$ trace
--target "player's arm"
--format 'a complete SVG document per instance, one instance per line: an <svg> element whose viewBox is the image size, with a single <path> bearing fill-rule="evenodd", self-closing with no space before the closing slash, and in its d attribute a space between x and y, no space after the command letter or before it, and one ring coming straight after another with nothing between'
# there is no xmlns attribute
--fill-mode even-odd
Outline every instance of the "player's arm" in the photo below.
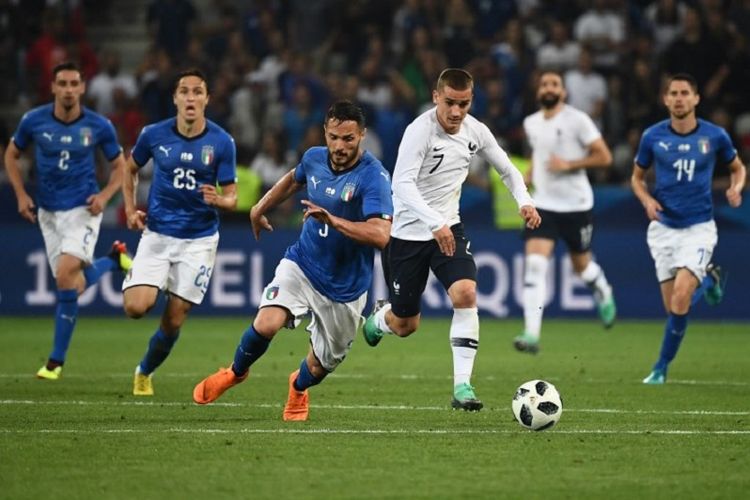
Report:
<svg viewBox="0 0 750 500"><path fill-rule="evenodd" d="M18 212L22 217L32 223L36 223L36 213L34 212L35 206L34 202L25 189L22 176L20 169L20 162L22 151L16 146L15 142L11 138L5 152L4 159L9 181L15 193L17 200Z"/></svg>
<svg viewBox="0 0 750 500"><path fill-rule="evenodd" d="M297 182L294 177L295 169L293 169L275 183L264 196L251 208L249 216L252 226L253 233L256 239L259 239L261 230L273 231L273 228L264 214L302 189L305 185Z"/></svg>
<svg viewBox="0 0 750 500"><path fill-rule="evenodd" d="M746 168L740 159L738 155L736 155L733 161L728 166L730 170L730 186L726 191L726 197L731 207L739 207L742 202L742 191L744 188L746 181Z"/></svg>
<svg viewBox="0 0 750 500"><path fill-rule="evenodd" d="M338 231L347 237L358 243L375 247L382 250L387 244L390 238L391 218L372 217L363 222L354 222L331 214L323 208L316 205L308 200L301 200L306 207L304 218L312 217Z"/></svg>
<svg viewBox="0 0 750 500"><path fill-rule="evenodd" d="M125 213L127 221L127 225L129 229L143 230L145 227L146 214L136 208L136 190L138 182L138 173L139 167L131 154L126 162L122 178L122 189Z"/></svg>
<svg viewBox="0 0 750 500"><path fill-rule="evenodd" d="M204 184L199 188L203 196L204 201L209 205L214 206L221 209L230 211L236 209L237 199L236 183L230 183L221 186L221 194L214 185Z"/></svg>
<svg viewBox="0 0 750 500"><path fill-rule="evenodd" d="M589 145L588 150L588 155L583 158L576 160L565 160L553 154L550 158L548 165L550 170L559 172L570 171L579 169L600 168L607 168L611 166L612 162L612 155L610 150L604 139L600 137Z"/></svg>
<svg viewBox="0 0 750 500"><path fill-rule="evenodd" d="M635 162L632 176L631 177L631 186L634 193L641 203L645 210L649 220L660 220L660 213L664 210L660 204L656 199L652 197L648 191L646 183L646 177L647 169L643 168L636 163Z"/></svg>
<svg viewBox="0 0 750 500"><path fill-rule="evenodd" d="M93 215L97 215L101 213L115 193L121 189L123 180L123 174L126 169L124 155L121 153L111 160L111 165L110 176L107 184L99 193L92 195L87 199L88 209Z"/></svg>

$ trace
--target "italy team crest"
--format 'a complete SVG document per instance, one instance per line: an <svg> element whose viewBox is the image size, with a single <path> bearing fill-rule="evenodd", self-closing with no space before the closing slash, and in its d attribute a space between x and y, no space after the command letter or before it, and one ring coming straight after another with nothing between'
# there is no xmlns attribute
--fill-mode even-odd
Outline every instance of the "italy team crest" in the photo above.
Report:
<svg viewBox="0 0 750 500"><path fill-rule="evenodd" d="M698 139L698 143L699 151L704 154L708 154L710 151L710 142L708 138L704 137Z"/></svg>
<svg viewBox="0 0 750 500"><path fill-rule="evenodd" d="M349 202L353 198L356 187L356 184L349 183L344 186L340 196L342 201Z"/></svg>
<svg viewBox="0 0 750 500"><path fill-rule="evenodd" d="M269 300L273 300L278 296L279 292L279 287L277 286L272 286L274 287L269 287L266 291L266 299Z"/></svg>
<svg viewBox="0 0 750 500"><path fill-rule="evenodd" d="M213 146L209 145L203 145L201 153L201 160L204 165L209 165L213 162L214 156L214 150Z"/></svg>
<svg viewBox="0 0 750 500"><path fill-rule="evenodd" d="M80 128L80 140L82 145L87 147L91 145L93 141L93 133L91 129L87 127Z"/></svg>

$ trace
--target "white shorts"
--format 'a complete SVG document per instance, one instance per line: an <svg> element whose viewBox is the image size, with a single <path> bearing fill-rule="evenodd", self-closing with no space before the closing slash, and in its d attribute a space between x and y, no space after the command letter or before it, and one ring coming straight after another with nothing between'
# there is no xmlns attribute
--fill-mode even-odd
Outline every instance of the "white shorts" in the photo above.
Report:
<svg viewBox="0 0 750 500"><path fill-rule="evenodd" d="M38 213L38 220L45 244L48 262L55 277L58 258L62 254L67 254L76 257L88 265L92 262L95 248L98 238L103 214L92 215L85 205L68 210L56 211L49 211L39 208Z"/></svg>
<svg viewBox="0 0 750 500"><path fill-rule="evenodd" d="M271 306L279 306L288 309L294 317L293 323L287 326L294 329L309 311L313 318L306 331L310 332L313 353L327 371L332 372L345 358L363 321L362 312L367 302L367 291L353 301L346 303L334 302L321 294L314 288L296 263L288 259L282 259L276 268L274 277L264 290L259 308Z"/></svg>
<svg viewBox="0 0 750 500"><path fill-rule="evenodd" d="M712 220L679 229L668 227L657 221L652 221L648 227L647 240L651 255L655 263L657 278L660 283L674 278L679 268L686 268L701 282L706 274L706 266L710 263L714 249L717 243L717 230L715 222Z"/></svg>
<svg viewBox="0 0 750 500"><path fill-rule="evenodd" d="M123 282L123 291L130 287L144 285L152 286L168 292L196 305L201 303L208 287L213 269L219 238L218 232L210 236L194 239L185 239L173 237L146 230L142 234L132 266Z"/></svg>

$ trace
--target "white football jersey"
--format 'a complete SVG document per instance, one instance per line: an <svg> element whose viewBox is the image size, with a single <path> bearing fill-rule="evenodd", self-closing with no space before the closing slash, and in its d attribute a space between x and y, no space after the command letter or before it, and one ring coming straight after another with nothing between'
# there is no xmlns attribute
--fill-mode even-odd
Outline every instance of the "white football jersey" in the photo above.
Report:
<svg viewBox="0 0 750 500"><path fill-rule="evenodd" d="M497 170L519 206L533 205L521 175L498 144L488 127L472 116L467 114L457 134L448 134L438 122L436 108L431 108L416 118L406 129L400 144L392 181L394 209L394 219L391 232L392 236L410 241L427 241L433 239L433 232L446 225L451 226L460 222L459 203L462 185L468 174L470 162L475 155L479 155Z"/></svg>
<svg viewBox="0 0 750 500"><path fill-rule="evenodd" d="M524 129L532 151L532 182L534 189L534 199L538 208L558 212L573 212L590 210L593 206L593 192L584 168L565 172L551 172L547 165L552 153L565 160L572 161L581 159L589 155L589 146L596 140L600 138L601 134L592 120L587 114L569 105L564 105L561 111L549 119L545 118L542 110L528 116L524 119Z"/></svg>

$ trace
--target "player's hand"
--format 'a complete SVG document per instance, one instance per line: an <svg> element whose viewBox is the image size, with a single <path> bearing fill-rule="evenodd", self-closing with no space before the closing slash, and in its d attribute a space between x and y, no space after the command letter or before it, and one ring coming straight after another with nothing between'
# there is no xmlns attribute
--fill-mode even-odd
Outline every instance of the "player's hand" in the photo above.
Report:
<svg viewBox="0 0 750 500"><path fill-rule="evenodd" d="M260 239L261 230L266 230L272 233L273 228L266 216L261 213L257 210L256 205L250 209L249 217L252 227L252 231L254 236L256 240Z"/></svg>
<svg viewBox="0 0 750 500"><path fill-rule="evenodd" d="M35 211L35 205L32 198L26 193L22 193L18 198L18 211L21 216L25 219L32 223L36 223L37 219Z"/></svg>
<svg viewBox="0 0 750 500"><path fill-rule="evenodd" d="M741 191L738 191L730 187L726 191L726 197L730 206L736 208L740 206L742 202L742 196Z"/></svg>
<svg viewBox="0 0 750 500"><path fill-rule="evenodd" d="M106 204L106 201L100 192L99 194L90 195L86 200L88 205L87 208L90 213L95 216L102 213Z"/></svg>
<svg viewBox="0 0 750 500"><path fill-rule="evenodd" d="M433 235L438 244L440 251L447 256L453 256L456 248L455 238L452 232L448 226L445 225L436 231L433 231Z"/></svg>
<svg viewBox="0 0 750 500"><path fill-rule="evenodd" d="M214 185L206 184L199 185L199 189L202 194L204 202L210 206L217 206L218 200L220 196L217 191L216 187Z"/></svg>
<svg viewBox="0 0 750 500"><path fill-rule="evenodd" d="M663 209L659 202L652 197L645 202L643 204L645 210L648 218L653 221L657 221L661 219L661 213Z"/></svg>
<svg viewBox="0 0 750 500"><path fill-rule="evenodd" d="M539 227L541 223L541 217L534 206L530 205L524 205L520 208L519 213L524 220L527 228L531 229L535 229Z"/></svg>
<svg viewBox="0 0 750 500"><path fill-rule="evenodd" d="M140 210L136 210L130 213L126 213L127 221L127 227L132 230L137 230L142 231L146 227L145 223L146 219L146 213Z"/></svg>
<svg viewBox="0 0 750 500"><path fill-rule="evenodd" d="M306 208L304 212L303 220L307 220L309 216L312 217L318 221L329 226L333 226L333 222L331 214L325 209L316 205L308 200L302 200L301 202Z"/></svg>
<svg viewBox="0 0 750 500"><path fill-rule="evenodd" d="M549 170L553 172L566 172L571 170L571 166L569 162L561 158L556 155L552 154L549 159L548 164Z"/></svg>

